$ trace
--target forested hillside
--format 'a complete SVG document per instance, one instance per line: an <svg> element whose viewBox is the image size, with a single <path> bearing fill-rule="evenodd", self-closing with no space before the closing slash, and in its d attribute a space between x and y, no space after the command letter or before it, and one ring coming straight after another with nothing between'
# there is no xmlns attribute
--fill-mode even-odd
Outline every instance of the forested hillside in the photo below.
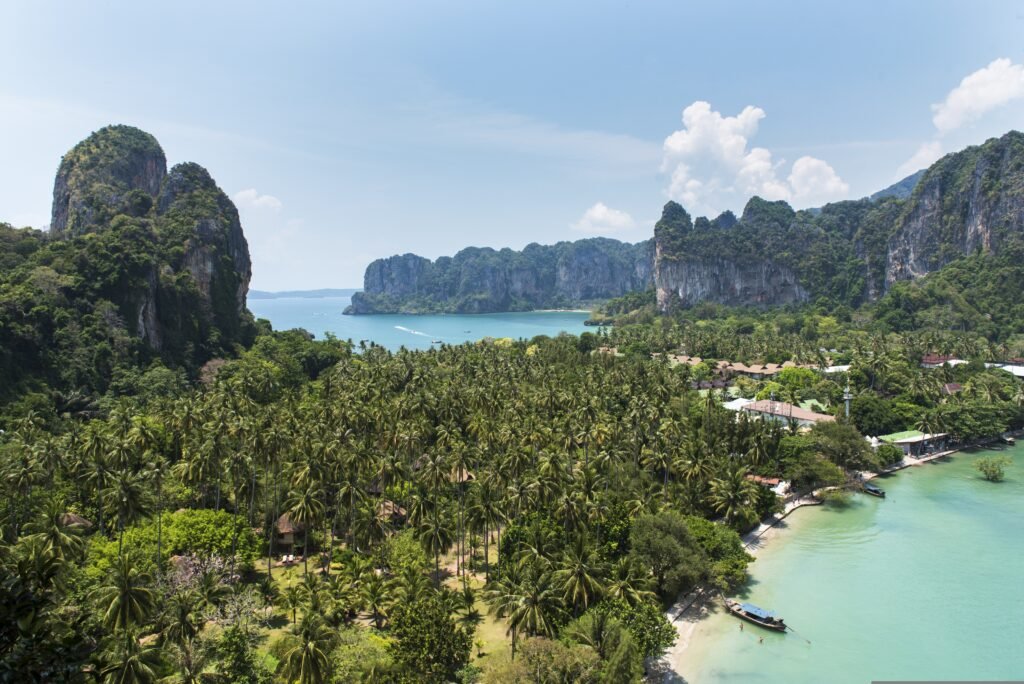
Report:
<svg viewBox="0 0 1024 684"><path fill-rule="evenodd" d="M161 377L167 368L193 376L204 361L234 352L253 341L256 327L244 304L251 270L247 246L234 205L200 165L180 163L167 174L163 152L152 136L127 126L111 126L98 131L67 153L60 165L54 191L53 223L49 233L0 224L0 239L4 246L0 272L0 402L27 393L38 409L58 408L69 395L99 396L117 385L117 392L131 392L150 383L137 376L148 368Z"/></svg>

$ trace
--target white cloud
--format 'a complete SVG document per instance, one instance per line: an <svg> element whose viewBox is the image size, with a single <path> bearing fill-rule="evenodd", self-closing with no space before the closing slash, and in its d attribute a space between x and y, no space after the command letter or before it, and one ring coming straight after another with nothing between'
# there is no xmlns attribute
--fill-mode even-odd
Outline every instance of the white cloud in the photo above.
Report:
<svg viewBox="0 0 1024 684"><path fill-rule="evenodd" d="M922 144L914 154L906 161L897 168L897 174L899 178L903 178L929 166L943 155L941 142L937 141L930 141Z"/></svg>
<svg viewBox="0 0 1024 684"><path fill-rule="evenodd" d="M790 174L787 179L793 193L793 201L802 205L811 205L822 204L837 197L845 196L849 191L849 185L841 179L832 167L822 160L807 156L795 160Z"/></svg>
<svg viewBox="0 0 1024 684"><path fill-rule="evenodd" d="M989 65L970 74L961 80L960 84L950 92L942 103L931 105L934 113L933 123L940 134L945 134L978 119L988 112L1019 98L1024 97L1024 65L1012 63L1009 58L1000 58L992 61Z"/></svg>
<svg viewBox="0 0 1024 684"><path fill-rule="evenodd" d="M632 230L637 226L635 220L626 212L608 207L602 202L598 202L585 211L578 221L570 225L571 229L579 232L602 235Z"/></svg>
<svg viewBox="0 0 1024 684"><path fill-rule="evenodd" d="M239 208L251 210L267 209L277 212L283 207L282 202L277 198L268 194L260 194L255 188L249 188L235 193L232 198L235 203Z"/></svg>
<svg viewBox="0 0 1024 684"><path fill-rule="evenodd" d="M779 178L779 172L785 161L776 162L768 149L761 147L749 147L750 140L757 134L760 122L767 114L760 108L748 105L737 116L724 116L705 101L697 101L682 111L683 128L672 133L664 140L662 171L671 174L667 195L693 211L712 214L727 208L740 208L752 194L766 199L791 201L802 207L839 199L845 196L849 189L832 167L822 160L807 156L798 159L787 178Z"/></svg>

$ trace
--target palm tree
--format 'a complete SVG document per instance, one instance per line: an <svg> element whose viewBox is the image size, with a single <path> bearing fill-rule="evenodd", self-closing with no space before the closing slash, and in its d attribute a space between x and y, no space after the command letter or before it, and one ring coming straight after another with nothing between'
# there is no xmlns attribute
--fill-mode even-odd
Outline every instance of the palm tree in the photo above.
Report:
<svg viewBox="0 0 1024 684"><path fill-rule="evenodd" d="M726 521L730 525L747 517L751 511L753 500L757 493L756 484L746 478L748 472L745 467L728 469L723 476L712 480L710 491L710 502L714 510L722 514Z"/></svg>
<svg viewBox="0 0 1024 684"><path fill-rule="evenodd" d="M590 604L601 596L604 590L600 577L602 569L592 550L587 548L584 536L578 536L574 547L566 551L554 576L555 582L562 587L563 599L567 605L572 606L573 616L577 617L581 612L586 611Z"/></svg>
<svg viewBox="0 0 1024 684"><path fill-rule="evenodd" d="M113 651L108 658L109 664L101 670L103 684L151 684L157 680L157 675L161 662L159 649L153 645L142 646L134 634L128 631L123 639L115 639Z"/></svg>
<svg viewBox="0 0 1024 684"><path fill-rule="evenodd" d="M282 590L281 595L282 602L285 608L291 611L292 619L291 621L294 626L297 621L297 610L303 603L303 596L299 587L294 585L289 584Z"/></svg>
<svg viewBox="0 0 1024 684"><path fill-rule="evenodd" d="M146 479L144 474L125 468L114 475L114 480L109 487L106 495L110 506L117 518L118 530L118 553L123 554L123 538L126 528L148 512L148 507L146 503Z"/></svg>
<svg viewBox="0 0 1024 684"><path fill-rule="evenodd" d="M199 648L195 643L194 639L189 639L181 643L172 643L168 652L177 671L173 684L203 684L204 676L208 663L208 659L205 649Z"/></svg>
<svg viewBox="0 0 1024 684"><path fill-rule="evenodd" d="M653 583L653 577L628 556L619 557L613 566L606 587L606 594L609 598L620 600L631 606L636 606L642 603L653 601L657 595L652 591Z"/></svg>
<svg viewBox="0 0 1024 684"><path fill-rule="evenodd" d="M382 629L383 621L387 616L387 607L389 603L388 588L387 583L381 575L373 574L362 586L361 596L364 606L371 612L372 618L377 629Z"/></svg>
<svg viewBox="0 0 1024 684"><path fill-rule="evenodd" d="M84 547L84 541L81 536L82 524L72 523L66 524L67 519L62 500L54 499L48 502L41 518L26 524L24 532L42 542L44 550L62 560L73 561L79 557Z"/></svg>
<svg viewBox="0 0 1024 684"><path fill-rule="evenodd" d="M542 567L543 563L530 563L524 579L519 588L520 600L509 616L509 623L517 625L518 629L531 636L553 637L556 631L559 618L563 611L562 600L551 571Z"/></svg>
<svg viewBox="0 0 1024 684"><path fill-rule="evenodd" d="M289 498L289 514L292 521L303 528L303 560L304 574L308 574L308 553L309 531L319 520L324 515L324 506L321 499L322 490L313 483L303 488L292 492Z"/></svg>
<svg viewBox="0 0 1024 684"><path fill-rule="evenodd" d="M455 540L455 534L451 527L450 522L442 517L439 512L435 509L420 526L418 533L420 541L426 551L435 557L435 585L440 586L440 578L439 557L442 553L446 553L452 546Z"/></svg>
<svg viewBox="0 0 1024 684"><path fill-rule="evenodd" d="M330 654L334 643L334 633L318 615L306 614L296 632L297 642L284 656L284 673L288 680L302 684L323 684L330 680L331 670Z"/></svg>
<svg viewBox="0 0 1024 684"><path fill-rule="evenodd" d="M198 598L194 592L188 591L183 591L174 593L169 599L166 613L168 621L161 634L164 641L181 646L190 642L197 635L200 626L196 624L194 612L197 606Z"/></svg>
<svg viewBox="0 0 1024 684"><path fill-rule="evenodd" d="M113 562L109 582L97 589L95 596L98 604L103 612L103 622L106 627L114 631L124 631L144 623L153 611L155 603L155 594L149 587L150 579L147 575L138 571L130 555L121 555Z"/></svg>

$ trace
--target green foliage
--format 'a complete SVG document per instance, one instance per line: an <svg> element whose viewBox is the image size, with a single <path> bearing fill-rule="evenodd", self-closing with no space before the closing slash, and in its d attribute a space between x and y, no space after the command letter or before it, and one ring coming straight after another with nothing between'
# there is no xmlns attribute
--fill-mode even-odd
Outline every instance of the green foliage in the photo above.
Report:
<svg viewBox="0 0 1024 684"><path fill-rule="evenodd" d="M604 600L589 611L595 615L607 615L616 619L630 634L639 654L643 658L657 658L664 654L675 642L678 635L675 629L659 606L649 602L631 605L619 600Z"/></svg>
<svg viewBox="0 0 1024 684"><path fill-rule="evenodd" d="M894 445L888 444L880 444L876 451L879 464L882 468L890 467L899 464L904 459L904 453L902 449Z"/></svg>
<svg viewBox="0 0 1024 684"><path fill-rule="evenodd" d="M851 424L836 421L834 422L820 422L814 425L811 433L818 451L836 465L847 470L868 470L877 469L878 463L877 456L857 429Z"/></svg>
<svg viewBox="0 0 1024 684"><path fill-rule="evenodd" d="M733 590L743 585L748 579L747 568L753 557L746 553L741 539L736 531L723 525L716 524L704 518L696 516L686 516L687 526L695 541L700 547L710 562L709 574L712 583L723 591ZM762 487L763 492L768 492L774 500L774 494Z"/></svg>
<svg viewBox="0 0 1024 684"><path fill-rule="evenodd" d="M430 596L413 602L397 604L390 615L390 635L393 640L390 649L400 681L416 682L423 681L451 681L468 662L473 639L469 632L455 624L449 611L437 597Z"/></svg>
<svg viewBox="0 0 1024 684"><path fill-rule="evenodd" d="M563 682L571 682L581 684L597 684L603 681L601 677L602 665L599 657L593 649L582 645L570 644L544 638L534 637L524 641L515 659L488 673L488 681L498 684L517 684L521 682L535 682L539 684L555 684Z"/></svg>
<svg viewBox="0 0 1024 684"><path fill-rule="evenodd" d="M1001 482L1005 477L1005 470L1012 462L1010 458L1006 456L1001 455L999 456L984 456L979 458L975 461L974 466L982 475L987 480L993 482Z"/></svg>
<svg viewBox="0 0 1024 684"><path fill-rule="evenodd" d="M218 667L218 673L227 681L239 684L270 684L272 677L271 673L266 670L257 659L253 641L253 637L237 626L230 626L223 631L216 648L220 661Z"/></svg>
<svg viewBox="0 0 1024 684"><path fill-rule="evenodd" d="M707 563L700 547L688 528L686 517L676 511L666 511L642 516L635 520L630 536L631 555L652 572L656 578L658 593L666 600L673 599L682 592L691 588L707 574Z"/></svg>
<svg viewBox="0 0 1024 684"><path fill-rule="evenodd" d="M349 628L338 632L338 645L332 655L334 683L345 684L352 682L383 680L392 672L393 664L391 653L392 642L389 638L373 630L357 628Z"/></svg>

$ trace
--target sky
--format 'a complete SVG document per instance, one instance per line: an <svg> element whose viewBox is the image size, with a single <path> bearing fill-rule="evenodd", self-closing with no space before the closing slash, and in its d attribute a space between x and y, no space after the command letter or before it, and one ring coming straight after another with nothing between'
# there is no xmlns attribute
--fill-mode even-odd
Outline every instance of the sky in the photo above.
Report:
<svg viewBox="0 0 1024 684"><path fill-rule="evenodd" d="M681 2L492 2L487 0L394 2L44 2L10 0L0 5L0 221L42 227L49 223L53 177L62 154L91 132L110 123L134 124L158 137L170 164L192 160L205 166L239 209L253 260L252 288L268 290L361 286L365 266L375 258L410 252L433 258L470 246L514 247L601 235L634 242L648 238L666 200L680 201L694 216L741 210L751 195L787 200L797 208L868 195L958 149L1024 126L1024 2Z"/></svg>

